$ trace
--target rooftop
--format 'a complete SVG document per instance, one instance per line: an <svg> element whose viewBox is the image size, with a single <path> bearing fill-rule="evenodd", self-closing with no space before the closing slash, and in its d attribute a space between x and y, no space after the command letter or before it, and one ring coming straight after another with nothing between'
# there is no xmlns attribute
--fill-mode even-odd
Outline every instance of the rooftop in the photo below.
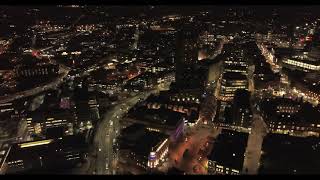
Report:
<svg viewBox="0 0 320 180"><path fill-rule="evenodd" d="M277 121L282 122L299 124L300 123L319 123L319 121L318 117L320 116L320 112L318 111L316 107L314 107L309 103L305 103L286 98L273 98L271 99L265 99L260 106L261 110L269 117L269 120ZM299 108L298 112L289 115L284 113L279 113L277 112L278 110L277 106L295 106L299 107Z"/></svg>
<svg viewBox="0 0 320 180"><path fill-rule="evenodd" d="M241 171L243 166L245 150L247 145L248 135L247 133L243 133L230 130L223 129L221 133L215 141L213 150L208 157L209 160L216 161L216 163L225 167L233 168Z"/></svg>
<svg viewBox="0 0 320 180"><path fill-rule="evenodd" d="M320 163L318 160L320 157L320 142L318 138L312 137L305 138L303 137L295 137L287 135L277 134L268 134L264 139L262 149L263 153L260 160L261 164L259 171L260 174L317 174L320 170Z"/></svg>
<svg viewBox="0 0 320 180"><path fill-rule="evenodd" d="M133 130L135 129L141 133L137 133L134 137L130 136L133 134L129 133L123 134L120 138L120 149L127 149L133 152L137 155L144 156L148 156L149 154L153 149L151 149L155 147L161 143L166 139L169 137L169 136L159 132L151 131L145 128L144 125L138 124L134 124L122 130L128 132Z"/></svg>
<svg viewBox="0 0 320 180"><path fill-rule="evenodd" d="M144 122L160 125L171 126L175 126L174 127L185 117L183 113L172 111L164 108L154 109L149 109L146 107L142 106L138 106L129 110L128 115L129 118L132 118L137 120L146 121Z"/></svg>
<svg viewBox="0 0 320 180"><path fill-rule="evenodd" d="M232 72L228 72L223 74L223 79L232 80L245 80L247 79L246 75L241 74L243 73Z"/></svg>

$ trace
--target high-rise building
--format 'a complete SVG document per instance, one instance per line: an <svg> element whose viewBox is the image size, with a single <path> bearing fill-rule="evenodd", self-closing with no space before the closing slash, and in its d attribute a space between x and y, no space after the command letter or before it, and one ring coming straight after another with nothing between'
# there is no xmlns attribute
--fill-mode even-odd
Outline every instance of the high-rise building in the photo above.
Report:
<svg viewBox="0 0 320 180"><path fill-rule="evenodd" d="M198 34L194 31L188 28L185 28L177 32L176 43L176 66L177 70L184 70L179 67L181 67L196 64L196 63L198 59L198 46L197 44Z"/></svg>
<svg viewBox="0 0 320 180"><path fill-rule="evenodd" d="M247 128L250 126L252 118L252 114L250 106L250 93L249 91L240 89L235 92L235 96L233 100L233 113L232 111L233 117L233 124L236 126L240 127Z"/></svg>
<svg viewBox="0 0 320 180"><path fill-rule="evenodd" d="M234 97L234 94L237 89L248 89L248 81L246 75L241 74L243 73L233 72L226 72L228 73L224 73L222 77L221 88L221 96L222 98L231 99Z"/></svg>
<svg viewBox="0 0 320 180"><path fill-rule="evenodd" d="M174 84L175 89L196 89L201 88L205 85L208 75L208 69L205 67L200 65L198 61L198 33L195 31L187 27L178 32L177 36L176 45L176 54L175 63L176 69L175 86Z"/></svg>

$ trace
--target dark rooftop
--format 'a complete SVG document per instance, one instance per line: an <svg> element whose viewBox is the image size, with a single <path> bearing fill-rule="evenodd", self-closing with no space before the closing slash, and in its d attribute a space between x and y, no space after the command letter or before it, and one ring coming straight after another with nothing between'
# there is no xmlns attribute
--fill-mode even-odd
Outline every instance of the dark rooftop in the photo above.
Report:
<svg viewBox="0 0 320 180"><path fill-rule="evenodd" d="M320 171L320 163L318 160L320 157L320 143L319 138L313 137L303 138L305 137L295 137L287 135L277 134L268 134L264 139L262 149L263 153L260 160L261 164L259 171L260 174L318 174Z"/></svg>
<svg viewBox="0 0 320 180"><path fill-rule="evenodd" d="M216 163L225 167L233 168L241 171L243 166L245 150L247 145L248 135L247 133L243 133L224 129L215 141L213 150L209 156L208 157L209 161L210 160L218 162Z"/></svg>
<svg viewBox="0 0 320 180"><path fill-rule="evenodd" d="M172 111L164 108L154 109L149 109L145 107L141 106L137 106L139 107L135 107L129 110L128 115L129 118L137 119L138 120L145 121L149 123L154 123L158 125L174 126L174 127L183 119L184 115L183 113Z"/></svg>
<svg viewBox="0 0 320 180"><path fill-rule="evenodd" d="M124 129L125 130L122 131L127 133L121 135L120 140L120 149L129 149L132 153L133 151L136 155L147 156L148 156L153 147L154 147L164 140L169 137L169 136L159 132L151 131L150 131L144 127L146 126L139 124L134 124L130 126ZM136 132L134 136L132 136L132 134L135 129L137 133Z"/></svg>
<svg viewBox="0 0 320 180"><path fill-rule="evenodd" d="M243 80L247 79L247 77L241 73L232 72L228 72L223 74L223 79L234 80Z"/></svg>

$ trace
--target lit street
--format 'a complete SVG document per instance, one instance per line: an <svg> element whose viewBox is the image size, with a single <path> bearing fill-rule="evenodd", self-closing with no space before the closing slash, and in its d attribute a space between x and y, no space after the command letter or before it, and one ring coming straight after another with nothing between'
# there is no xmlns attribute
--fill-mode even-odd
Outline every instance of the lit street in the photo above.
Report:
<svg viewBox="0 0 320 180"><path fill-rule="evenodd" d="M320 67L320 6L283 7L275 5L266 6L250 5L215 6L213 1L205 5L183 6L152 5L149 1L141 5L130 6L116 5L85 5L81 4L42 6L0 6L1 17L0 60L0 174L66 174L89 175L260 175L269 174L320 174Z"/></svg>
<svg viewBox="0 0 320 180"><path fill-rule="evenodd" d="M210 147L206 147L206 143L208 142L207 136L211 137L216 138L222 129L216 129L209 127L205 125L200 125L197 127L191 128L189 132L186 132L187 142L184 137L181 142L177 142L179 143L172 145L171 149L169 150L170 154L170 162L176 167L190 174L206 174L207 172L205 167L206 161L206 157L202 154L199 153L200 149L203 149L205 152L210 153ZM188 149L189 152L187 156L183 157L184 152ZM199 159L204 159L204 161L199 161Z"/></svg>
<svg viewBox="0 0 320 180"><path fill-rule="evenodd" d="M105 114L103 119L98 125L97 131L96 131L94 139L94 154L92 158L92 163L89 171L92 172L89 174L115 174L117 171L117 166L118 168L117 161L118 157L117 153L113 149L115 145L117 134L118 136L121 128L119 121L127 112L130 108L134 106L137 102L146 98L151 94L159 92L161 90L167 89L170 83L161 84L156 87L158 89L151 89L150 91L141 93L141 92L134 96L120 101L119 100L118 104Z"/></svg>
<svg viewBox="0 0 320 180"><path fill-rule="evenodd" d="M251 132L249 135L247 146L246 153L244 161L243 170L244 174L257 174L258 172L259 164L261 153L261 149L263 141L264 136L267 134L267 128L265 123L262 118L257 112L258 111L254 110L253 115L253 120Z"/></svg>

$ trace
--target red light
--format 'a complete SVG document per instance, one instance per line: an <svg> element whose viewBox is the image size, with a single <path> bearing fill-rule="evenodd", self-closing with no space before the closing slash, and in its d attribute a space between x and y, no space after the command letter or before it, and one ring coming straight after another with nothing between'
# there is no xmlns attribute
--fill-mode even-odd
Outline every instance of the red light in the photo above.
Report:
<svg viewBox="0 0 320 180"><path fill-rule="evenodd" d="M36 56L35 57L39 56L39 51L33 50L32 52L32 56Z"/></svg>

